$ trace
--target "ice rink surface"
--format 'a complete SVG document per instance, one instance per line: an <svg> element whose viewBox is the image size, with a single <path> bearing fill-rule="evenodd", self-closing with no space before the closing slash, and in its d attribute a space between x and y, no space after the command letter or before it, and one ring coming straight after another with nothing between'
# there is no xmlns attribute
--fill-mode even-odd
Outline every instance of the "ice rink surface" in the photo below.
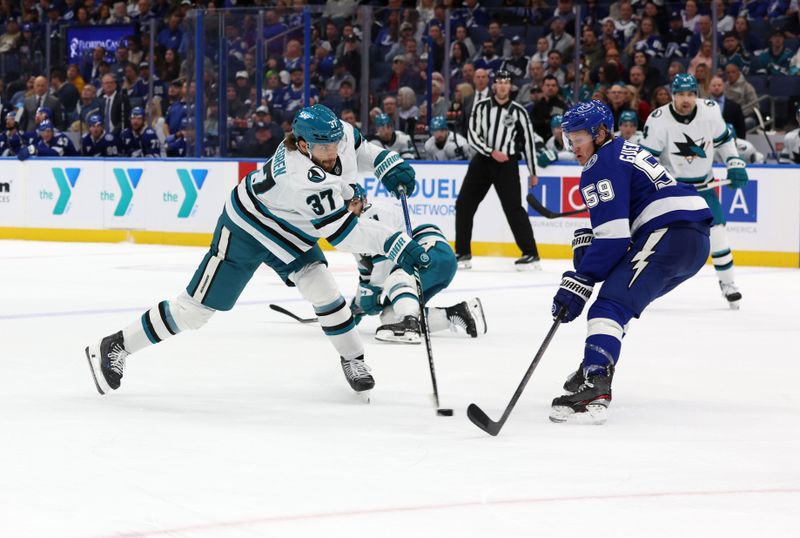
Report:
<svg viewBox="0 0 800 538"><path fill-rule="evenodd" d="M203 330L183 334L129 358L121 390L103 397L96 392L83 351L86 344L118 330L164 298L173 298L186 285L205 248L3 241L0 245L0 536L6 538L217 537L573 537L587 534L611 537L796 537L800 531L800 313L800 270L738 268L737 281L745 297L740 312L727 309L710 267L655 304L631 324L615 379L609 422L603 426L554 425L547 420L549 404L581 357L586 317L561 327L504 430L495 439L478 430L464 415L471 401L498 419L550 325L550 301L567 261L545 261L543 273L515 273L509 259L478 258L472 271L458 273L450 289L433 300L434 305L448 305L475 295L483 300L490 332L478 340L448 333L434 335L433 346L443 406L456 408L454 418L435 417L424 346L386 345L373 340L376 317L360 325L376 384L371 405L362 404L347 386L334 351L317 325L302 325L266 308L272 301L308 317L314 311L265 267L259 270L233 311L216 315ZM328 258L346 296L353 293L358 278L351 255L333 252Z"/></svg>

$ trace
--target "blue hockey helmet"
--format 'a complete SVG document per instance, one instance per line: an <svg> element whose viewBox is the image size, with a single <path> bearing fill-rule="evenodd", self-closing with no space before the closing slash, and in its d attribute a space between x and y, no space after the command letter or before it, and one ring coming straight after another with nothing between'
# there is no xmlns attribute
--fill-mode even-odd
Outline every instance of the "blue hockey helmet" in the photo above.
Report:
<svg viewBox="0 0 800 538"><path fill-rule="evenodd" d="M614 118L611 110L604 102L597 100L590 100L592 101L583 102L573 106L563 115L562 124L562 135L564 139L565 146L571 148L571 142L567 135L570 133L585 130L589 132L593 140L599 135L601 125L613 133L614 127Z"/></svg>
<svg viewBox="0 0 800 538"><path fill-rule="evenodd" d="M558 114L553 116L550 119L550 125L551 129L553 129L558 128L562 126L563 119L563 115Z"/></svg>
<svg viewBox="0 0 800 538"><path fill-rule="evenodd" d="M297 140L301 139L310 144L327 144L338 143L342 138L344 134L341 122L334 112L326 106L319 104L303 108L295 117L292 124L292 132Z"/></svg>
<svg viewBox="0 0 800 538"><path fill-rule="evenodd" d="M131 118L138 117L144 118L144 110L140 107L133 107L131 111L130 116Z"/></svg>
<svg viewBox="0 0 800 538"><path fill-rule="evenodd" d="M49 119L52 118L52 111L49 107L41 106L36 109L36 114L44 114L48 120Z"/></svg>
<svg viewBox="0 0 800 538"><path fill-rule="evenodd" d="M737 138L737 134L735 129L733 125L730 123L726 123L726 126L730 134L733 139Z"/></svg>
<svg viewBox="0 0 800 538"><path fill-rule="evenodd" d="M678 73L674 78L671 84L671 91L673 95L679 92L693 92L696 94L698 91L697 81L693 74L685 73Z"/></svg>
<svg viewBox="0 0 800 538"><path fill-rule="evenodd" d="M49 120L44 120L38 125L37 130L40 133L45 131L46 130L54 130L54 128L53 123Z"/></svg>
<svg viewBox="0 0 800 538"><path fill-rule="evenodd" d="M430 128L431 132L443 130L448 130L447 122L444 116L436 116L432 118Z"/></svg>
<svg viewBox="0 0 800 538"><path fill-rule="evenodd" d="M634 123L638 128L638 116L636 112L630 110L622 111L619 117L619 123L620 127L623 123Z"/></svg>
<svg viewBox="0 0 800 538"><path fill-rule="evenodd" d="M393 126L393 122L391 117L385 113L379 113L375 118L374 122L377 129L378 128L384 126Z"/></svg>
<svg viewBox="0 0 800 538"><path fill-rule="evenodd" d="M100 115L96 114L93 114L88 117L88 124L90 127L96 125L102 125L103 121Z"/></svg>

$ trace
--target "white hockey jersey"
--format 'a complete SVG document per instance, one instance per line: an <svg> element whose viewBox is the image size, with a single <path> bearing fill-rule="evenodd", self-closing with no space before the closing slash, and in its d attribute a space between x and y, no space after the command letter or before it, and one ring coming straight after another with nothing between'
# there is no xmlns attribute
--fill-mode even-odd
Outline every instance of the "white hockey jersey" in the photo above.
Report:
<svg viewBox="0 0 800 538"><path fill-rule="evenodd" d="M675 179L688 183L703 184L713 179L711 168L716 151L724 163L731 158L738 158L735 143L722 117L719 106L712 100L697 99L696 106L691 114L684 117L677 114L674 110L671 103L658 108L650 114L643 130L643 138L640 145L654 155Z"/></svg>
<svg viewBox="0 0 800 538"><path fill-rule="evenodd" d="M765 156L757 150L753 144L744 139L736 138L735 143L738 154L746 163L753 164L761 164L766 162ZM715 157L715 162L723 162L718 153Z"/></svg>
<svg viewBox="0 0 800 538"><path fill-rule="evenodd" d="M626 141L634 144L641 145L643 137L643 132L638 130ZM616 137L622 137L621 132L617 131L615 134Z"/></svg>
<svg viewBox="0 0 800 538"><path fill-rule="evenodd" d="M401 160L398 156L364 140L359 131L343 121L344 136L338 144L338 157L335 172L328 173L299 151L289 151L282 142L271 159L263 166L247 175L233 191L225 205L225 214L237 226L251 235L276 257L287 264L314 246L320 238L325 238L334 246L344 251L384 254L384 242L397 230L373 219L360 219L349 211L342 196L342 186L354 182L359 170L373 172L379 177Z"/></svg>
<svg viewBox="0 0 800 538"><path fill-rule="evenodd" d="M545 144L545 148L553 151L557 156L557 161L573 162L577 162L577 158L573 152L563 147L563 142L558 144L557 145L555 136L551 136Z"/></svg>
<svg viewBox="0 0 800 538"><path fill-rule="evenodd" d="M425 156L428 160L443 161L470 160L475 152L465 138L459 134L448 130L447 138L440 149L435 137L431 136L424 144Z"/></svg>
<svg viewBox="0 0 800 538"><path fill-rule="evenodd" d="M781 155L782 160L788 160L793 163L800 164L800 128L789 132L785 135L784 142L784 146Z"/></svg>
<svg viewBox="0 0 800 538"><path fill-rule="evenodd" d="M404 132L395 130L391 140L387 142L382 141L378 136L371 139L372 143L382 148L397 152L403 159L412 159L416 158L416 149L410 136Z"/></svg>

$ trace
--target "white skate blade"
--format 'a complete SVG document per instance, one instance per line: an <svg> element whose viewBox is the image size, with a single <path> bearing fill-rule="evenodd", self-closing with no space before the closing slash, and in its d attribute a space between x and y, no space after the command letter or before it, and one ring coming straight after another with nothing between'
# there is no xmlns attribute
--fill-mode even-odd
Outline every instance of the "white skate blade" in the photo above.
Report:
<svg viewBox="0 0 800 538"><path fill-rule="evenodd" d="M572 408L565 406L552 406L549 418L553 423L564 423L584 425L601 425L606 422L608 415L608 410L607 406L599 404L588 404L585 412L575 412Z"/></svg>
<svg viewBox="0 0 800 538"><path fill-rule="evenodd" d="M470 261L462 261L457 263L457 268L461 270L468 270L472 268L472 264L470 259Z"/></svg>
<svg viewBox="0 0 800 538"><path fill-rule="evenodd" d="M421 338L418 333L408 332L399 336L390 330L378 330L375 335L375 339L379 341L393 343L411 344L414 345L421 343Z"/></svg>
<svg viewBox="0 0 800 538"><path fill-rule="evenodd" d="M540 262L531 262L533 263L521 264L515 264L516 270L520 272L531 271L542 271L542 267Z"/></svg>
<svg viewBox="0 0 800 538"><path fill-rule="evenodd" d="M101 371L99 346L90 346L85 348L86 356L95 385L98 391L102 395L104 395L112 390L106 381Z"/></svg>
<svg viewBox="0 0 800 538"><path fill-rule="evenodd" d="M369 390L362 391L360 392L356 392L356 396L361 402L365 404L369 404L371 403L371 399L370 395L371 393L371 389Z"/></svg>
<svg viewBox="0 0 800 538"><path fill-rule="evenodd" d="M740 304L741 300L737 300L735 301L729 301L728 304L730 309L733 310L739 310L740 308Z"/></svg>
<svg viewBox="0 0 800 538"><path fill-rule="evenodd" d="M476 337L486 333L488 329L482 304L479 298L475 297L467 302L468 306L472 313L476 323L477 336Z"/></svg>

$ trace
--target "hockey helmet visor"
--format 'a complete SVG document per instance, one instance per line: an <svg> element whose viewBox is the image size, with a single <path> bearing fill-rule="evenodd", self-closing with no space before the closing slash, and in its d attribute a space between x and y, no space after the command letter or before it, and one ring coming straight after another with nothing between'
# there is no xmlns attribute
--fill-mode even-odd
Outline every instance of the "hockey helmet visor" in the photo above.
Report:
<svg viewBox="0 0 800 538"><path fill-rule="evenodd" d="M614 118L611 110L604 102L597 100L592 100L572 106L563 116L562 123L562 136L565 147L572 148L572 140L568 135L582 131L587 131L592 140L596 140L600 132L602 126L610 132L614 131Z"/></svg>

